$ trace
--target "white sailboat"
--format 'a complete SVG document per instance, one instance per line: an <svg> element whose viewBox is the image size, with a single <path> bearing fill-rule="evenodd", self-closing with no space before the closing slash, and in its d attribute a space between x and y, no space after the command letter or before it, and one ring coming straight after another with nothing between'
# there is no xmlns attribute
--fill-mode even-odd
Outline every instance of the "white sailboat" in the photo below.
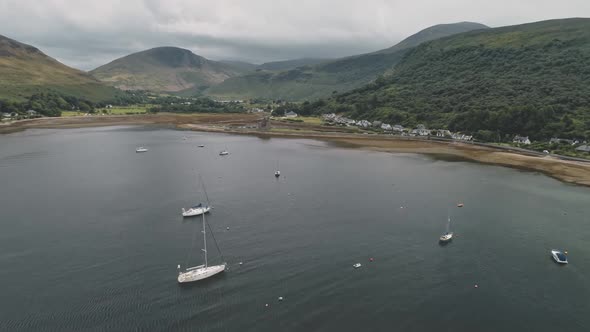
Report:
<svg viewBox="0 0 590 332"><path fill-rule="evenodd" d="M442 243L447 243L451 241L452 241L453 236L453 232L450 232L450 229L451 219L449 215L448 220L445 234L441 235L439 239L439 242Z"/></svg>
<svg viewBox="0 0 590 332"><path fill-rule="evenodd" d="M274 174L276 178L280 177L281 174L279 169L278 162L277 160L277 165L276 169L275 174Z"/></svg>
<svg viewBox="0 0 590 332"><path fill-rule="evenodd" d="M224 156L229 155L229 152L226 150L224 150L219 153L220 156Z"/></svg>
<svg viewBox="0 0 590 332"><path fill-rule="evenodd" d="M203 205L204 204L200 203L199 204L189 208L188 209L182 208L182 216L185 217L199 216L200 215L209 212L211 209L211 207L207 205L203 206Z"/></svg>
<svg viewBox="0 0 590 332"><path fill-rule="evenodd" d="M206 239L206 227L205 214L202 214L202 228L204 247L202 250L204 253L204 264L202 265L187 268L183 271L181 271L181 267L182 266L178 265L178 278L177 276L178 283L184 283L197 281L205 279L213 276L224 271L226 267L226 262L216 265L209 266L208 263L207 240Z"/></svg>
<svg viewBox="0 0 590 332"><path fill-rule="evenodd" d="M189 208L188 209L182 208L182 216L185 217L189 217L198 216L207 213L212 209L209 205L209 201L204 184L204 183L200 177L200 181L207 201L206 205L203 205L203 203L200 203Z"/></svg>

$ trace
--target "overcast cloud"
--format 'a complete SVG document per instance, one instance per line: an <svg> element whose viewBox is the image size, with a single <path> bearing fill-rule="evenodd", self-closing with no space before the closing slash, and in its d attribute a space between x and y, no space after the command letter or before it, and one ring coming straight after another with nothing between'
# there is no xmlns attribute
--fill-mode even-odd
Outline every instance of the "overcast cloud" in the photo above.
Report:
<svg viewBox="0 0 590 332"><path fill-rule="evenodd" d="M207 58L241 60L256 63L302 57L337 57L373 51L391 46L407 36L431 25L464 21L473 21L496 27L554 18L577 17L590 17L590 0L336 0L102 0L98 1L78 0L0 0L0 34L35 46L66 64L80 69L89 70L127 54L158 46L176 46L186 48Z"/></svg>

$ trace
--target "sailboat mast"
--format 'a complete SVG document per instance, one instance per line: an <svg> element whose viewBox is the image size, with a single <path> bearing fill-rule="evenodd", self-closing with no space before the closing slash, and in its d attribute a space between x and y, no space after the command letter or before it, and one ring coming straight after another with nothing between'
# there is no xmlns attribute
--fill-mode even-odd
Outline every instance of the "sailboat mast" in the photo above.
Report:
<svg viewBox="0 0 590 332"><path fill-rule="evenodd" d="M203 250L205 254L205 267L209 266L208 265L207 258L207 251L206 234L206 226L205 217L205 213L202 214L203 228L204 245L204 249Z"/></svg>

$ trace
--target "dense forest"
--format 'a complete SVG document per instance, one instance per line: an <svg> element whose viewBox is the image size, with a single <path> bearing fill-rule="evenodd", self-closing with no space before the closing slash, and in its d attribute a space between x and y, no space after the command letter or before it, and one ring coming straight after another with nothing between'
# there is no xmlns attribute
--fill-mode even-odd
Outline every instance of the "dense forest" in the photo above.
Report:
<svg viewBox="0 0 590 332"><path fill-rule="evenodd" d="M33 110L44 116L56 117L60 116L62 111L71 110L78 110L85 113L92 113L96 107L92 102L71 96L64 96L52 93L39 93L31 96L24 102L0 100L0 112L9 113L15 113L22 114L29 110Z"/></svg>
<svg viewBox="0 0 590 332"><path fill-rule="evenodd" d="M454 131L472 132L481 139L494 140L519 134L539 139L555 136L575 138L590 138L590 19L568 19L548 21L517 26L470 32L422 44L407 53L390 76L379 78L367 86L323 100L286 107L302 114L343 113L358 119L381 120L394 124L413 126L422 123L433 128L447 128Z"/></svg>

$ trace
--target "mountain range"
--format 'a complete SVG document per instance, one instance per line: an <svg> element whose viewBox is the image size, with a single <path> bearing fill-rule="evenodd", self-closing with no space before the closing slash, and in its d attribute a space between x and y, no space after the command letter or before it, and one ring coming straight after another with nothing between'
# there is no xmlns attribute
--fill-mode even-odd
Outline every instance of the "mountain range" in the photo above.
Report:
<svg viewBox="0 0 590 332"><path fill-rule="evenodd" d="M119 90L145 90L153 92L188 96L209 95L218 98L266 98L296 100L310 100L328 96L337 91L347 91L370 82L380 75L388 72L401 58L407 50L426 41L453 34L487 27L478 23L462 22L463 23L436 25L421 31L390 48L367 54L337 59L327 59L307 58L270 62L258 65L237 61L213 61L195 54L189 50L175 47L159 47L127 55L86 73L69 67L46 55L36 48L0 35L0 76L4 78L0 83L0 99L22 100L33 94L41 92L54 92L64 95L70 95L94 101L112 100Z"/></svg>
<svg viewBox="0 0 590 332"><path fill-rule="evenodd" d="M459 33L475 30L488 29L485 25L469 22L460 22L460 23L436 25L423 30L405 39L399 43L389 48L371 53L343 58L330 61L324 61L314 65L301 66L293 69L276 72L263 70L229 79L218 85L211 88L207 93L220 98L245 98L254 97L272 99L281 99L294 101L301 100L311 100L330 95L335 92L347 91L364 85L392 69L408 50L424 42Z"/></svg>

